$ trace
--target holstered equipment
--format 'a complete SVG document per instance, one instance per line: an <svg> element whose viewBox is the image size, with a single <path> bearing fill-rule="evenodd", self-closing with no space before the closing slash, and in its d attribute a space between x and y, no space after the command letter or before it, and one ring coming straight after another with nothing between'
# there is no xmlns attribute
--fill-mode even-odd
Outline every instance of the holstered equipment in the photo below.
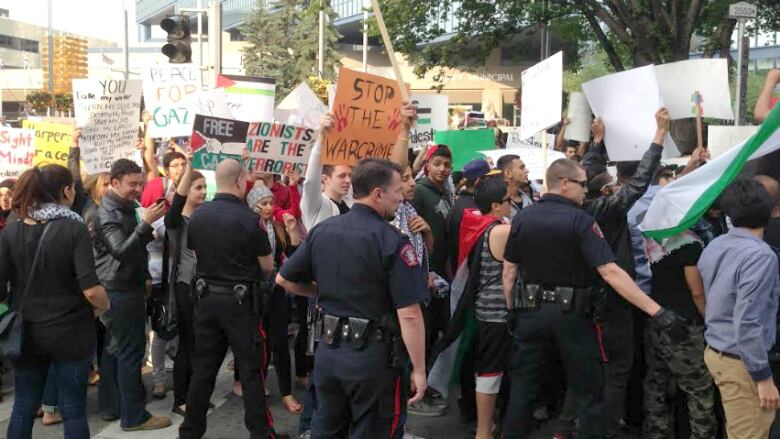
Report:
<svg viewBox="0 0 780 439"><path fill-rule="evenodd" d="M387 340L390 331L383 323L364 318L352 317L340 317L327 314L322 315L323 326L322 342L327 345L335 347L342 343L348 343L350 347L356 350L361 350L365 348L369 342L374 341L375 342Z"/></svg>
<svg viewBox="0 0 780 439"><path fill-rule="evenodd" d="M324 323L323 320L323 314L320 309L316 304L308 305L307 318L308 331L307 338L307 343L306 354L310 356L314 355L316 343L320 342L324 331L323 328Z"/></svg>
<svg viewBox="0 0 780 439"><path fill-rule="evenodd" d="M323 327L322 342L328 345L337 345L339 338L339 332L338 334L340 318L336 316L328 315L323 315Z"/></svg>
<svg viewBox="0 0 780 439"><path fill-rule="evenodd" d="M538 310L541 302L558 303L563 313L568 313L575 310L588 314L592 312L593 304L591 288L560 287L546 287L536 284L527 284L521 289L520 300L521 304L520 309L525 310Z"/></svg>
<svg viewBox="0 0 780 439"><path fill-rule="evenodd" d="M205 280L199 278L195 282L195 295L196 301L203 298L208 292L208 285Z"/></svg>

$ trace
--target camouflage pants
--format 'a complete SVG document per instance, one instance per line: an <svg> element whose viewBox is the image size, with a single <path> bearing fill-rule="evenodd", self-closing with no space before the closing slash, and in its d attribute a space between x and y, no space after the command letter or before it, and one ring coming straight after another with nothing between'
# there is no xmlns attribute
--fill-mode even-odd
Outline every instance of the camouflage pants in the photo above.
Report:
<svg viewBox="0 0 780 439"><path fill-rule="evenodd" d="M702 439L716 438L717 424L714 409L714 385L703 359L705 344L703 323L689 323L688 328L688 337L683 343L673 343L667 334L661 332L651 325L647 325L645 330L646 372L644 380L644 438L667 439L673 437L671 405L669 399L669 390L672 379L686 395L691 429L691 438Z"/></svg>

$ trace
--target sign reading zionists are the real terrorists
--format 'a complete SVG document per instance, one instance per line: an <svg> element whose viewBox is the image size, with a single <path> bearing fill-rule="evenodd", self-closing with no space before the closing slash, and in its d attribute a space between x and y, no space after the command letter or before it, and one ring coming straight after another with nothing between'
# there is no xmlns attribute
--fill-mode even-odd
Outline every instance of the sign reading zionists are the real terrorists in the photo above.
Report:
<svg viewBox="0 0 780 439"><path fill-rule="evenodd" d="M306 168L316 137L314 129L276 123L260 122L252 122L249 126L247 138L247 147L250 159L250 169L263 173L271 173L283 175L290 171L295 171L305 175Z"/></svg>
<svg viewBox="0 0 780 439"><path fill-rule="evenodd" d="M397 82L383 77L340 68L336 95L332 110L335 118L334 126L328 131L323 144L323 164L338 165L354 165L361 159L366 157L389 158L401 128L401 109L402 97Z"/></svg>

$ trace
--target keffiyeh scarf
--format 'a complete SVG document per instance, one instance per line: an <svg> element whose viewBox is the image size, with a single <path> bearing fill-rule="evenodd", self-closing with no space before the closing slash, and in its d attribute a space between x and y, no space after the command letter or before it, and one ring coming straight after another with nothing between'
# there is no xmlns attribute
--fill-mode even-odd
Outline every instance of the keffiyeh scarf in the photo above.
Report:
<svg viewBox="0 0 780 439"><path fill-rule="evenodd" d="M28 216L32 219L39 222L63 218L68 218L84 223L82 217L68 208L62 205L53 203L43 203L30 209Z"/></svg>

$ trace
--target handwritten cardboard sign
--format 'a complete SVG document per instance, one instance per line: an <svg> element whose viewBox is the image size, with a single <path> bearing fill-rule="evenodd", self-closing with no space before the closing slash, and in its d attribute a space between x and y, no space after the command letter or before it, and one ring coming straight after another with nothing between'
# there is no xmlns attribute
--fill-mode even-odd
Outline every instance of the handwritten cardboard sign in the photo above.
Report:
<svg viewBox="0 0 780 439"><path fill-rule="evenodd" d="M73 125L23 120L22 127L34 130L35 134L35 157L32 165L60 164L58 165L67 166L67 160L73 132Z"/></svg>
<svg viewBox="0 0 780 439"><path fill-rule="evenodd" d="M415 95L411 97L412 103L416 108L418 118L415 126L411 131L409 145L410 148L418 148L429 142L433 141L436 131L448 130L448 108L449 100L448 96L440 94L434 95Z"/></svg>
<svg viewBox="0 0 780 439"><path fill-rule="evenodd" d="M271 173L283 175L292 170L305 174L306 168L312 148L316 139L316 133L314 129L276 123L260 122L254 122L249 125L247 137L247 147L250 158L250 169L263 173Z"/></svg>
<svg viewBox="0 0 780 439"><path fill-rule="evenodd" d="M559 52L552 56L522 72L521 131L521 137L526 138L559 122L561 118L562 106L562 83L563 79L562 52Z"/></svg>
<svg viewBox="0 0 780 439"><path fill-rule="evenodd" d="M142 81L138 80L111 80L77 79L73 81L74 104L77 126L82 128L80 143L82 159L88 174L109 171L113 162L121 158L127 158L138 162L139 156L133 142L138 134L140 113Z"/></svg>
<svg viewBox="0 0 780 439"><path fill-rule="evenodd" d="M191 133L195 114L191 107L190 100L202 91L201 78L199 67L192 64L165 64L148 67L144 72L143 83L145 109L153 115L148 127L151 137L168 137L187 136Z"/></svg>
<svg viewBox="0 0 780 439"><path fill-rule="evenodd" d="M8 177L18 177L26 170L33 166L33 161L35 153L35 132L30 129L7 128L3 127L0 130L0 179Z"/></svg>
<svg viewBox="0 0 780 439"><path fill-rule="evenodd" d="M354 165L361 159L367 157L389 158L401 128L401 108L402 96L397 82L380 76L350 70L342 67L339 72L338 84L333 109L335 120L334 126L325 137L323 148L323 164L338 165Z"/></svg>
<svg viewBox="0 0 780 439"><path fill-rule="evenodd" d="M247 137L249 123L241 121L201 115L195 115L193 130L190 143L193 154L192 164L194 169L215 170L220 161L230 158L240 160L242 152L246 149Z"/></svg>

